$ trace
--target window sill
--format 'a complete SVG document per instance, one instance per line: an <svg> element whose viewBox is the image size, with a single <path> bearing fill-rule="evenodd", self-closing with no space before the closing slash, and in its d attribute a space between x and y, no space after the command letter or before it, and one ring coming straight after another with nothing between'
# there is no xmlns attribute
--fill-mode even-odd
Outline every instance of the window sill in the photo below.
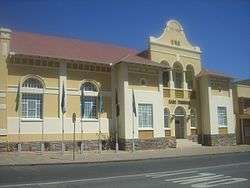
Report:
<svg viewBox="0 0 250 188"><path fill-rule="evenodd" d="M171 130L171 128L169 127L164 127L164 130Z"/></svg>
<svg viewBox="0 0 250 188"><path fill-rule="evenodd" d="M227 128L229 126L225 125L219 125L219 128Z"/></svg>
<svg viewBox="0 0 250 188"><path fill-rule="evenodd" d="M155 129L151 128L138 128L139 132L141 130L152 130L153 131Z"/></svg>
<svg viewBox="0 0 250 188"><path fill-rule="evenodd" d="M35 118L21 118L21 122L43 122L43 119Z"/></svg>
<svg viewBox="0 0 250 188"><path fill-rule="evenodd" d="M98 122L98 119L81 119L82 122Z"/></svg>

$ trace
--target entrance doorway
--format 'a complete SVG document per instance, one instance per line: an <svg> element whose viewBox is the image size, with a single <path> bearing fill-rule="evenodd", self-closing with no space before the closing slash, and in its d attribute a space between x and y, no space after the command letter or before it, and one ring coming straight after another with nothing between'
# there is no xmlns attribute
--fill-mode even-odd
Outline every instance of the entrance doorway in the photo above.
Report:
<svg viewBox="0 0 250 188"><path fill-rule="evenodd" d="M175 135L177 139L181 139L185 138L186 131L185 130L185 111L183 107L177 107L175 111Z"/></svg>

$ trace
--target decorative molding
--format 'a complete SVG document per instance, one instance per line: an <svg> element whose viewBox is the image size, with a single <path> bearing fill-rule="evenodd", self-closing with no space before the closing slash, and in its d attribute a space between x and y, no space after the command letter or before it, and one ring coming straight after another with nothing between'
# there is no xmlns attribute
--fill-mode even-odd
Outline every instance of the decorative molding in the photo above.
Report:
<svg viewBox="0 0 250 188"><path fill-rule="evenodd" d="M66 91L66 95L71 96L79 96L81 95L81 91L79 89L71 88L67 88ZM54 87L49 87L45 89L44 94L49 94L58 95L59 93L58 88ZM8 92L11 93L17 93L18 87L17 85L9 85L8 88ZM111 96L111 91L107 90L109 91L100 91L101 95L104 96ZM38 91L36 92L32 92L35 93L42 93ZM22 90L20 91L24 92L27 90ZM0 92L0 96L1 98L1 94Z"/></svg>
<svg viewBox="0 0 250 188"><path fill-rule="evenodd" d="M167 51L159 50L151 49L151 51L163 53L172 55L176 56L176 53L169 52ZM199 60L201 60L201 58L191 56L185 55L181 55L180 53L180 57L185 57L194 59Z"/></svg>

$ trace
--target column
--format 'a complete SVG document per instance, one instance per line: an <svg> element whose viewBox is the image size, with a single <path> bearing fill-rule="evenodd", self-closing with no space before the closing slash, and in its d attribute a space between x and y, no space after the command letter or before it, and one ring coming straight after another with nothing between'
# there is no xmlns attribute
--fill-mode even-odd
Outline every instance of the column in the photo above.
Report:
<svg viewBox="0 0 250 188"><path fill-rule="evenodd" d="M183 89L186 90L187 90L186 76L186 72L187 71L183 70Z"/></svg>
<svg viewBox="0 0 250 188"><path fill-rule="evenodd" d="M173 77L173 73L172 68L169 72L169 85L172 90L175 86L174 85Z"/></svg>

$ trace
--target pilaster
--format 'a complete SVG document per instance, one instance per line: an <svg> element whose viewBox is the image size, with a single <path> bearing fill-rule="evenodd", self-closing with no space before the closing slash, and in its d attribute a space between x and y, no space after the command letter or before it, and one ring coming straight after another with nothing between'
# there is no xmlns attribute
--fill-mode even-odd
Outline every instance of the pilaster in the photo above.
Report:
<svg viewBox="0 0 250 188"><path fill-rule="evenodd" d="M8 74L7 65L7 61L9 54L10 48L11 30L3 28L0 28L0 140L5 141L6 141L7 137L7 78Z"/></svg>

